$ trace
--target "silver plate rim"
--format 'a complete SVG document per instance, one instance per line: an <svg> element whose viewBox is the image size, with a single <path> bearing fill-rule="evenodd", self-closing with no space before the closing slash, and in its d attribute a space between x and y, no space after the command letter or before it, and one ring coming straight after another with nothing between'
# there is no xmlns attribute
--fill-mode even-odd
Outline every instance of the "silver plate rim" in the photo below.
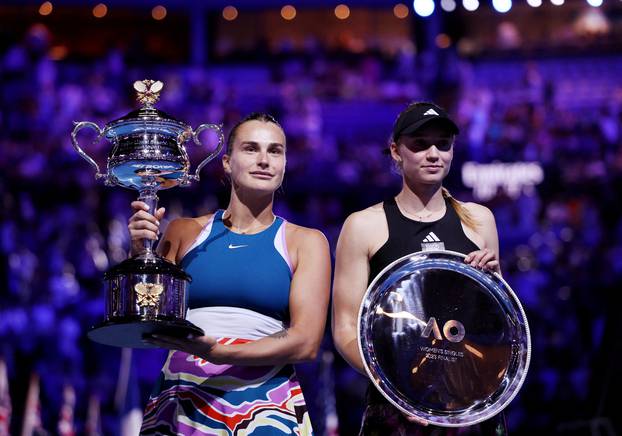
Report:
<svg viewBox="0 0 622 436"><path fill-rule="evenodd" d="M360 304L357 320L357 341L359 354L363 363L368 378L374 385L377 391L382 394L384 398L399 410L408 416L412 416L423 420L431 425L446 427L463 427L473 425L489 419L504 410L519 392L526 378L529 369L531 357L531 336L528 321L523 307L513 290L500 274L488 271L484 273L492 275L503 284L509 295L514 301L519 309L522 318L524 322L524 327L526 335L526 353L524 369L518 381L514 383L514 391L503 402L503 403L492 412L488 413L483 413L475 419L467 421L455 422L436 421L429 418L429 415L419 414L405 408L397 402L389 395L382 388L368 364L363 348L361 332L361 323L364 310L365 312L367 298L378 281L386 272L405 260L414 257L432 254L437 254L453 256L461 260L467 257L465 254L449 250L426 250L411 253L396 259L379 272L366 289Z"/></svg>

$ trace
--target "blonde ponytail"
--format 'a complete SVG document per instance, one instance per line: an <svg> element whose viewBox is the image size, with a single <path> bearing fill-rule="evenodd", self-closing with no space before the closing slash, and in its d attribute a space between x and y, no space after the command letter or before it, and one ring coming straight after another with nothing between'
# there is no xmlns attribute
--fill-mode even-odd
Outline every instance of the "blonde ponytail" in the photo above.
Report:
<svg viewBox="0 0 622 436"><path fill-rule="evenodd" d="M474 219L470 213L462 204L462 203L455 199L445 187L442 187L442 197L448 199L451 205L459 216L461 222L475 231L478 226L478 222Z"/></svg>

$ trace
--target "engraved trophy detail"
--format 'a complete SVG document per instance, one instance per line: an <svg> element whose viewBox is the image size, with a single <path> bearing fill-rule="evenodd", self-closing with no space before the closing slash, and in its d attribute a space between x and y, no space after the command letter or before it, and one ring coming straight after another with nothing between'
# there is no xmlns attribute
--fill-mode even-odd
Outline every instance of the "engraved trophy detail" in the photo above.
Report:
<svg viewBox="0 0 622 436"><path fill-rule="evenodd" d="M73 145L79 155L95 168L95 179L102 180L108 186L120 186L139 191L138 199L148 204L150 213L157 210L157 191L178 186L187 186L198 180L201 169L221 152L224 144L224 135L220 124L202 124L195 129L154 108L163 87L162 81L144 80L133 83L142 107L117 120L110 122L102 129L96 123L85 121L76 123L71 135ZM204 334L200 328L185 320L187 305L187 286L191 279L180 267L155 253L152 240L145 239L143 252L111 268L104 275L106 302L104 322L89 331L88 337L97 342L114 346L140 348L154 347L142 341L145 336L157 333L180 337L191 335L199 336ZM104 138L113 144L108 157L106 172L102 173L96 161L85 153L78 143L77 134L83 128L94 129L98 135L97 140ZM203 145L199 139L199 134L207 129L215 131L218 136L218 144L197 167L194 174L190 174L190 162L184 144L190 139L199 146Z"/></svg>

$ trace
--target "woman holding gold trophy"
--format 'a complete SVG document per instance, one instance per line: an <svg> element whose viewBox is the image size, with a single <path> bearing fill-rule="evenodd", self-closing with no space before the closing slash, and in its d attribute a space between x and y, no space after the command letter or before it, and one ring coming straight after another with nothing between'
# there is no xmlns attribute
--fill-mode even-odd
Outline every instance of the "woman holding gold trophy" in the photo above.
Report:
<svg viewBox="0 0 622 436"><path fill-rule="evenodd" d="M231 199L226 209L195 218L176 219L171 222L158 246L158 253L180 266L194 278L189 287L189 308L187 319L205 331L205 336L182 339L157 335L146 339L149 343L171 350L163 368L157 385L147 404L141 434L243 434L259 431L263 434L313 434L303 396L291 364L314 359L323 336L330 287L330 258L328 244L321 232L289 223L273 213L274 194L283 181L286 163L286 139L281 126L270 115L254 113L242 120L231 130L227 143L227 151L222 160L224 170L231 183ZM150 214L145 203L133 202L135 212L128 225L132 240L132 252L140 251L144 239L157 239L164 208Z"/></svg>

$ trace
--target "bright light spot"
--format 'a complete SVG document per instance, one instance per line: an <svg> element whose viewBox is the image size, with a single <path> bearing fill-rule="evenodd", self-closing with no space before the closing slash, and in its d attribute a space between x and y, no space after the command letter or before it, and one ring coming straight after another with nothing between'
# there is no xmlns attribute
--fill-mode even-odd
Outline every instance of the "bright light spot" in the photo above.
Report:
<svg viewBox="0 0 622 436"><path fill-rule="evenodd" d="M560 6L564 4L564 0L551 0L551 3L556 6Z"/></svg>
<svg viewBox="0 0 622 436"><path fill-rule="evenodd" d="M47 1L43 3L42 3L39 9L39 14L43 16L46 16L52 13L53 10L53 6L51 2Z"/></svg>
<svg viewBox="0 0 622 436"><path fill-rule="evenodd" d="M348 6L344 4L340 4L335 7L335 8L334 12L337 18L343 20L347 19L350 15L350 10Z"/></svg>
<svg viewBox="0 0 622 436"><path fill-rule="evenodd" d="M527 2L530 6L535 8L536 7L540 7L542 4L542 0L527 0Z"/></svg>
<svg viewBox="0 0 622 436"><path fill-rule="evenodd" d="M478 9L479 5L479 1L477 0L463 0L463 7L468 11L474 11Z"/></svg>
<svg viewBox="0 0 622 436"><path fill-rule="evenodd" d="M600 8L595 7L588 9L582 13L575 23L574 28L575 32L580 35L595 35L606 34L610 32L611 25L608 19Z"/></svg>
<svg viewBox="0 0 622 436"><path fill-rule="evenodd" d="M236 19L238 17L238 13L237 9L233 6L227 6L223 9L222 14L223 18L228 21L232 21Z"/></svg>
<svg viewBox="0 0 622 436"><path fill-rule="evenodd" d="M443 49L448 48L451 44L451 40L449 36L447 34L441 33L436 36L435 41L437 47Z"/></svg>
<svg viewBox="0 0 622 436"><path fill-rule="evenodd" d="M413 7L415 11L419 16L423 17L427 17L431 15L434 11L435 5L433 0L413 0Z"/></svg>
<svg viewBox="0 0 622 436"><path fill-rule="evenodd" d="M293 20L296 16L296 10L294 6L290 5L286 5L282 7L281 11L281 15L283 19L288 20Z"/></svg>
<svg viewBox="0 0 622 436"><path fill-rule="evenodd" d="M593 7L599 7L603 4L603 0L587 0L588 4Z"/></svg>
<svg viewBox="0 0 622 436"><path fill-rule="evenodd" d="M102 3L98 3L93 9L92 12L95 18L102 18L107 15L108 9L106 5Z"/></svg>
<svg viewBox="0 0 622 436"><path fill-rule="evenodd" d="M444 11L451 12L455 10L457 6L455 1L453 0L441 0L441 7Z"/></svg>
<svg viewBox="0 0 622 436"><path fill-rule="evenodd" d="M409 10L407 6L404 4L400 3L396 5L395 5L393 9L393 12L396 18L402 19L406 18L409 14Z"/></svg>
<svg viewBox="0 0 622 436"><path fill-rule="evenodd" d="M495 10L500 13L505 13L509 11L511 9L512 5L512 1L510 0L493 0L492 2Z"/></svg>
<svg viewBox="0 0 622 436"><path fill-rule="evenodd" d="M158 20L162 20L166 17L167 13L167 11L165 7L160 5L156 6L152 9L152 15L153 19Z"/></svg>

